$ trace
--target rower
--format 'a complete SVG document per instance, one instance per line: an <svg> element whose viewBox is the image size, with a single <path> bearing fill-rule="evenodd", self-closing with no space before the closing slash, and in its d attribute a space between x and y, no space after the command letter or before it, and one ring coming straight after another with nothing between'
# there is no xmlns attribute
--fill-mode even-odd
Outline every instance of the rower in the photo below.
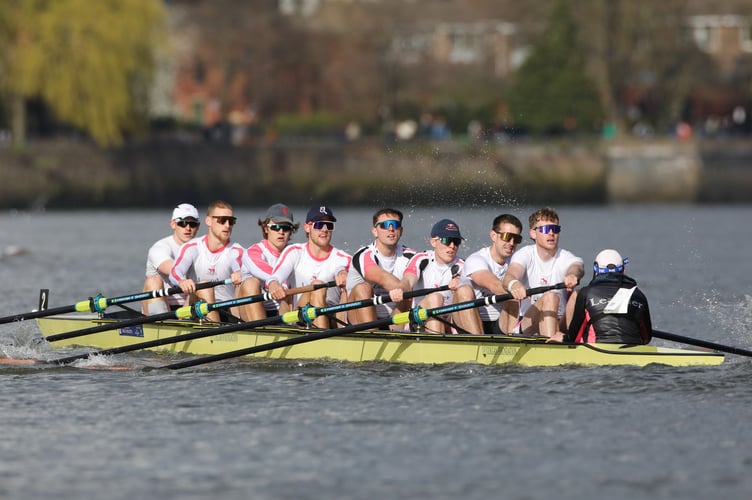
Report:
<svg viewBox="0 0 752 500"><path fill-rule="evenodd" d="M636 281L623 272L629 259L623 259L618 251L611 249L605 249L598 254L593 265L594 275L590 283L577 293L571 322L568 331L564 337L565 342L591 343L595 342L633 344L648 344L652 337L652 327L647 298L637 286Z"/></svg>
<svg viewBox="0 0 752 500"><path fill-rule="evenodd" d="M169 286L169 274L175 259L181 246L195 237L200 224L198 211L192 204L182 203L173 209L172 216L169 222L172 233L154 243L149 250L146 265L146 274L143 291L151 291L163 289ZM171 296L142 301L142 310L145 315L162 313L189 303L189 296L185 294L175 294Z"/></svg>

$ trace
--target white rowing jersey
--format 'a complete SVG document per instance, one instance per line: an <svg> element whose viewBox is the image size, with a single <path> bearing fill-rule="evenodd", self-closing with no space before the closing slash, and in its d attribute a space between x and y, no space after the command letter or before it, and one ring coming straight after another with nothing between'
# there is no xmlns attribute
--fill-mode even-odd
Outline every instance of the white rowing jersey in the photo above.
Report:
<svg viewBox="0 0 752 500"><path fill-rule="evenodd" d="M250 246L243 254L242 269L244 280L252 276L258 278L261 282L261 286L264 287L266 282L269 278L281 254L266 238ZM279 304L276 300L264 301L264 306L267 311L279 311Z"/></svg>
<svg viewBox="0 0 752 500"><path fill-rule="evenodd" d="M159 271L159 266L166 261L174 261L179 251L181 244L176 241L172 234L155 242L149 249L147 258L145 275L146 277L159 276L162 280L165 289L169 288L171 284L169 275ZM180 293L167 296L166 299L169 305L180 306L187 304L188 299L188 295Z"/></svg>
<svg viewBox="0 0 752 500"><path fill-rule="evenodd" d="M309 285L314 281L328 282L334 280L337 274L343 270L349 271L351 263L351 256L338 248L331 246L327 256L321 259L314 257L308 249L308 243L298 243L290 245L283 250L267 282L276 281L291 288ZM330 287L327 291L327 305L334 305L340 302L340 289L336 287ZM293 305L297 306L297 296L295 296Z"/></svg>
<svg viewBox="0 0 752 500"><path fill-rule="evenodd" d="M360 248L353 256L352 265L349 270L346 289L347 288L348 293L358 284L366 282L365 275L368 270L372 267L380 267L395 276L398 280L402 278L410 258L416 254L415 250L410 249L404 245L398 245L394 255L390 256L386 256L380 253L374 242L366 247ZM373 289L375 295L388 293L383 287L372 282L369 282Z"/></svg>
<svg viewBox="0 0 752 500"><path fill-rule="evenodd" d="M404 274L413 274L419 277L413 289L436 288L448 285L454 275L460 274L460 279L458 287L470 283L463 271L464 261L458 257L448 264L441 263L436 260L434 249L422 252L416 253L410 260L405 270ZM447 290L440 293L444 296L444 305L448 305L452 303L454 294L451 290ZM415 297L413 301L413 307L418 306L423 298L424 297ZM453 269L456 264L457 268Z"/></svg>
<svg viewBox="0 0 752 500"><path fill-rule="evenodd" d="M567 250L559 248L552 259L543 261L538 254L535 245L528 245L514 252L509 263L517 263L525 269L525 275L521 281L528 288L553 285L564 281L568 268L575 263L583 264L583 260ZM563 317L568 296L567 289L553 291L560 295L558 314L559 318ZM520 306L520 316L524 315L527 310L541 295L537 295L522 300Z"/></svg>
<svg viewBox="0 0 752 500"><path fill-rule="evenodd" d="M177 257L172 268L170 278L172 283L176 285L188 277L191 270L195 273L195 280L199 282L223 280L229 279L232 273L241 270L243 255L246 251L240 244L229 242L215 251L210 250L207 245L207 235L192 239L181 246ZM215 302L225 301L234 299L235 285L223 285L214 286Z"/></svg>
<svg viewBox="0 0 752 500"><path fill-rule="evenodd" d="M494 294L493 292L476 284L472 279L473 273L483 270L489 271L497 278L501 281L505 275L508 268L508 260L503 264L499 264L491 257L490 247L484 247L470 255L465 260L464 272L470 279L477 299ZM501 303L480 306L478 309L482 321L497 321L502 307Z"/></svg>
<svg viewBox="0 0 752 500"><path fill-rule="evenodd" d="M373 267L380 267L394 276L399 280L401 280L410 258L415 255L416 251L400 243L395 250L395 254L391 256L386 256L380 253L375 243L361 248L353 254L352 264L348 272L346 288L348 295L359 284L368 282L372 286L373 295L383 295L389 292L380 285L366 280L365 275L368 270ZM376 305L377 318L389 317L394 307L394 303L389 302Z"/></svg>

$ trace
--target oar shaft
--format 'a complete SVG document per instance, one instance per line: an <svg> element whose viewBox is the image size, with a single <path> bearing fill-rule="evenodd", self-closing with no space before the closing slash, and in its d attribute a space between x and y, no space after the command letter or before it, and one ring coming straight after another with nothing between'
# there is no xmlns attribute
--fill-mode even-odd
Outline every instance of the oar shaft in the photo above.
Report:
<svg viewBox="0 0 752 500"><path fill-rule="evenodd" d="M511 293L487 296L473 300L435 308L429 310L425 310L426 314L431 317L446 314L463 310L497 303L515 298ZM526 295L530 296L557 289L565 288L565 283L559 283L555 285L551 285L528 289Z"/></svg>
<svg viewBox="0 0 752 500"><path fill-rule="evenodd" d="M0 318L0 324L4 324L22 320L33 319L77 312L103 312L108 306L149 299L183 292L179 287L172 287L166 291L162 290L154 292L144 292L112 298L107 298L100 296L90 298L71 305L48 309L44 309ZM201 283L197 284L197 289L209 288L222 284L232 284L231 280L215 281Z"/></svg>
<svg viewBox="0 0 752 500"><path fill-rule="evenodd" d="M226 325L221 327L206 329L186 334L178 335L100 351L86 353L52 361L54 363L65 364L94 355L112 355L197 339L221 334L234 332L245 328L265 326L282 322L286 318L292 318L297 311L292 314L280 315L244 323ZM175 311L157 315L142 317L106 325L102 325L78 331L49 336L47 340L61 340L98 332L165 320L176 319L186 315L179 309ZM334 281L326 283L308 285L287 290L286 295L292 295L337 285ZM267 294L263 293L247 297L257 302L268 299Z"/></svg>
<svg viewBox="0 0 752 500"><path fill-rule="evenodd" d="M210 356L206 356L164 366L163 368L172 369L186 368L212 362L291 346L307 342L324 339L329 337L378 328L394 324L407 324L416 310L420 310L428 317L445 314L445 306L429 309L417 308L389 317L369 322L321 331L287 339ZM530 289L526 292L528 296L566 287L562 282L558 284ZM483 298L454 304L462 309L479 306L485 303ZM509 300L514 297L509 294L494 295L495 301ZM439 289L425 289L418 291L424 294L431 293Z"/></svg>
<svg viewBox="0 0 752 500"><path fill-rule="evenodd" d="M107 323L83 329L57 334L50 335L45 338L48 342L53 342L70 339L93 334L122 328L141 325L146 323L172 319L175 319L175 312L171 311L149 316L143 316L115 322L111 323Z"/></svg>
<svg viewBox="0 0 752 500"><path fill-rule="evenodd" d="M164 366L163 368L170 369L179 369L241 356L249 355L270 350L276 349L327 338L338 335L342 335L362 330L367 330L387 326L392 323L392 318L385 318L375 321L315 332L301 336L247 348L205 357L197 358Z"/></svg>
<svg viewBox="0 0 752 500"><path fill-rule="evenodd" d="M722 352L752 357L752 351L736 347L724 345L702 340L687 337L663 331L653 330L653 336L655 337L696 346L711 349Z"/></svg>
<svg viewBox="0 0 752 500"><path fill-rule="evenodd" d="M102 355L112 355L198 339L237 331L280 323L290 324L297 322L304 310L300 309L280 315L247 322L222 326L150 341L63 358L52 362L65 364L97 354ZM336 305L338 311L358 308L373 305L376 300L388 301L390 295L386 294L369 299ZM334 285L334 282L311 285L288 290L287 295L294 294ZM405 293L406 298L422 295L445 289L446 287L417 290ZM323 308L310 308L322 314L332 309L325 307ZM132 326L139 323L131 322L128 326ZM106 325L113 329L119 326ZM139 320L143 322L143 318L135 318Z"/></svg>
<svg viewBox="0 0 752 500"><path fill-rule="evenodd" d="M221 327L199 330L190 333L167 337L125 346L81 354L58 359L51 362L61 364L67 364L82 359L86 359L93 355L112 355L136 351L180 342L184 342L237 331L244 328L246 324L232 324ZM275 324L281 321L282 316L275 316L251 322L254 327L258 327Z"/></svg>
<svg viewBox="0 0 752 500"><path fill-rule="evenodd" d="M148 291L130 295L106 299L105 299L107 306L156 298L160 298L172 295L184 293L180 287L176 285L167 289L164 288L152 291ZM214 287L223 284L227 285L232 283L232 279L227 279L225 280L209 281L196 284L196 290L200 290Z"/></svg>
<svg viewBox="0 0 752 500"><path fill-rule="evenodd" d="M315 307L302 308L300 315L302 320L311 324L316 317L328 314L340 312L387 303L391 301L390 294L383 294L362 300L315 308ZM408 291L403 293L403 300L430 294L430 293L441 292L450 288L446 285L440 287L423 289Z"/></svg>
<svg viewBox="0 0 752 500"><path fill-rule="evenodd" d="M77 307L79 303L73 305L63 306L51 309L47 309L29 312L0 318L0 324L4 324L19 321L38 318L52 315L65 314L75 312L77 312Z"/></svg>
<svg viewBox="0 0 752 500"><path fill-rule="evenodd" d="M65 340L107 331L173 319L191 319L194 315L194 306L185 306L173 311L154 315L138 317L116 322L103 324L83 329L47 336L46 341L51 342ZM211 304L201 303L196 306L205 311L203 317L210 311L231 307L236 305L264 301L269 299L267 292L255 295ZM288 290L286 294L291 295L305 292L328 286L335 286L334 282L319 284L309 285ZM212 282L214 286L223 282Z"/></svg>

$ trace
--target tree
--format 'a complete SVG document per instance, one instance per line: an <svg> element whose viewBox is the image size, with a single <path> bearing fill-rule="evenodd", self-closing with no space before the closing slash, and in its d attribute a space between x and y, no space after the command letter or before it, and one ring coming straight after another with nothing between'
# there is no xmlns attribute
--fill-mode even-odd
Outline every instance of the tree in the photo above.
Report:
<svg viewBox="0 0 752 500"><path fill-rule="evenodd" d="M627 129L634 121L647 122L660 129L681 118L682 108L693 88L706 84L712 85L719 81L717 68L710 58L699 50L690 35L688 21L691 11L686 0L664 0L658 3L651 0L587 0L577 4L579 18L587 19L588 25L582 38L589 61L589 69L598 87L602 105L609 121Z"/></svg>
<svg viewBox="0 0 752 500"><path fill-rule="evenodd" d="M560 0L555 5L547 27L534 44L531 54L514 75L508 93L508 99L513 121L537 133L559 132L577 127L591 127L597 124L602 118L597 92L593 83L585 74L585 62L577 35L577 26L566 1Z"/></svg>
<svg viewBox="0 0 752 500"><path fill-rule="evenodd" d="M159 49L165 35L163 10L160 2L147 0L9 0L0 14L0 41L7 49L0 60L0 89L10 104L14 142L21 146L25 138L24 99L41 98L54 112L57 119L86 131L101 145L121 144L124 131L136 131L140 122L146 115L151 80Z"/></svg>

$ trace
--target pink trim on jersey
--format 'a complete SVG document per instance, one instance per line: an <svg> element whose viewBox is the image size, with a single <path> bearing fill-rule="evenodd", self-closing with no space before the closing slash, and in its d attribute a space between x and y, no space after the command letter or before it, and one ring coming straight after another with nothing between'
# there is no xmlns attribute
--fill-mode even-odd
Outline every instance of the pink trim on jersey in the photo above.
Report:
<svg viewBox="0 0 752 500"><path fill-rule="evenodd" d="M221 253L227 246L227 245L231 243L229 242L223 245L216 250L212 250L209 248L208 241L208 235L206 235L201 238L202 244L203 242L209 252L213 254Z"/></svg>
<svg viewBox="0 0 752 500"><path fill-rule="evenodd" d="M410 273L420 277L420 272L418 268L418 263L425 259L430 258L429 254L425 252L419 252L414 255L410 260L404 272L404 274Z"/></svg>
<svg viewBox="0 0 752 500"><path fill-rule="evenodd" d="M376 261L374 255L374 253L371 248L370 248L363 252L362 261L362 270L363 278L365 278L366 273L371 269L375 267L380 267Z"/></svg>
<svg viewBox="0 0 752 500"><path fill-rule="evenodd" d="M325 257L321 258L318 258L313 255L310 250L310 242L305 243L305 249L307 253L313 260L321 262L325 261L329 258L334 247L331 245Z"/></svg>
<svg viewBox="0 0 752 500"><path fill-rule="evenodd" d="M260 270L268 275L271 275L274 266L272 265L264 259L264 252L261 245L270 253L278 259L282 252L279 251L265 239L259 242L259 243L248 248L247 253L248 256L251 260Z"/></svg>
<svg viewBox="0 0 752 500"><path fill-rule="evenodd" d="M170 273L173 279L178 283L184 279L185 279L185 272L182 276L176 272L179 270L179 265L184 258L186 253L190 250L195 250L199 241L193 240L188 242L181 246L179 253L176 257L172 268Z"/></svg>
<svg viewBox="0 0 752 500"><path fill-rule="evenodd" d="M233 251L237 254L234 260L236 266L233 266L232 271L235 272L241 270L242 266L242 259L244 251L245 250L241 247L237 247L239 248L233 248L229 251Z"/></svg>

